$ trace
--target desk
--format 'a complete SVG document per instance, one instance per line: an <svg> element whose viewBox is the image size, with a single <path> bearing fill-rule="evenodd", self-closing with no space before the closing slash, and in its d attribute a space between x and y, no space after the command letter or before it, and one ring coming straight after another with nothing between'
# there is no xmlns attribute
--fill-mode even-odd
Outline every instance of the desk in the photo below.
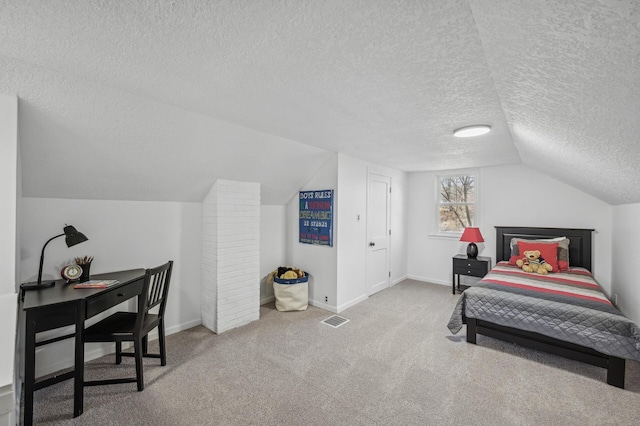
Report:
<svg viewBox="0 0 640 426"><path fill-rule="evenodd" d="M68 285L62 280L57 280L55 287L26 291L22 305L25 315L24 339L25 343L25 358L24 388L25 392L24 415L24 426L33 424L33 395L34 391L68 379L74 378L74 418L83 413L83 385L84 353L83 336L85 320L133 297L140 292L144 283L145 269L137 269L96 275L91 279L116 279L120 283L105 289L74 289L72 285ZM35 381L35 359L36 347L62 340L74 337L75 345L74 370L45 380ZM35 342L37 333L59 328L75 324L75 333L68 335L54 338L41 342Z"/></svg>

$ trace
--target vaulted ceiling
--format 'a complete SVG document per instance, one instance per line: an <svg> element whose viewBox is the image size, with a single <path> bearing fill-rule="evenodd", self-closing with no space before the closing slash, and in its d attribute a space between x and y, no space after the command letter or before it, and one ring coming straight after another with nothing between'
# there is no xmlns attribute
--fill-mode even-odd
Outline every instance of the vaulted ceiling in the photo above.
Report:
<svg viewBox="0 0 640 426"><path fill-rule="evenodd" d="M20 96L20 129L24 195L40 197L199 201L217 178L262 182L264 204L284 204L335 152L405 171L429 171L523 163L614 205L640 201L640 3L633 0L534 1L530 0L443 0L439 1L381 0L270 0L266 1L204 0L125 2L117 0L0 0L0 92ZM491 134L469 139L452 138L453 128L476 123L492 124Z"/></svg>

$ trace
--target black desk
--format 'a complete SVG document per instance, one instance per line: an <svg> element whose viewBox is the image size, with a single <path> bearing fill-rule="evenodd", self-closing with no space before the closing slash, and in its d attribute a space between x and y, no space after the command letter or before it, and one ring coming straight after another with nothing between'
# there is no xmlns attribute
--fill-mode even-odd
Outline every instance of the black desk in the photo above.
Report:
<svg viewBox="0 0 640 426"><path fill-rule="evenodd" d="M74 378L74 418L83 413L83 380L84 358L83 334L85 320L133 297L141 291L144 281L145 269L135 269L91 276L92 279L118 279L120 283L105 289L75 289L61 280L56 281L56 285L51 288L27 291L21 306L25 313L24 339L25 343L25 358L24 388L25 392L24 415L24 426L33 424L33 394L35 390L69 379ZM74 370L45 380L35 381L35 359L36 347L69 338L75 338L75 351ZM64 327L75 324L75 333L36 343L36 333Z"/></svg>

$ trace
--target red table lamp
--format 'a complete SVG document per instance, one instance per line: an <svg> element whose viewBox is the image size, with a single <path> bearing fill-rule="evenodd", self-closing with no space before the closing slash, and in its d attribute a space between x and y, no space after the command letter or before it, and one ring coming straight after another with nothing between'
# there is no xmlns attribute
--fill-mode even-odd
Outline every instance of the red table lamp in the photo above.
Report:
<svg viewBox="0 0 640 426"><path fill-rule="evenodd" d="M485 242L480 231L478 227L466 227L459 241L465 242L469 242L467 249L467 256L474 259L478 256L478 248L475 242Z"/></svg>

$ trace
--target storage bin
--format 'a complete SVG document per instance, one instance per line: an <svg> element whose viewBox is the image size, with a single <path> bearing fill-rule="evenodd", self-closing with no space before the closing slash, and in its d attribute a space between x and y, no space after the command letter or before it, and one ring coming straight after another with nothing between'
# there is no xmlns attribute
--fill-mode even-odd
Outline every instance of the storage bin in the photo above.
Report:
<svg viewBox="0 0 640 426"><path fill-rule="evenodd" d="M279 311L300 311L305 310L308 306L308 275L305 271L305 276L297 279L282 279L275 277L273 279L273 284L276 309Z"/></svg>

